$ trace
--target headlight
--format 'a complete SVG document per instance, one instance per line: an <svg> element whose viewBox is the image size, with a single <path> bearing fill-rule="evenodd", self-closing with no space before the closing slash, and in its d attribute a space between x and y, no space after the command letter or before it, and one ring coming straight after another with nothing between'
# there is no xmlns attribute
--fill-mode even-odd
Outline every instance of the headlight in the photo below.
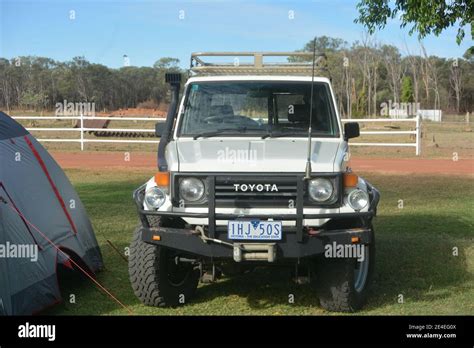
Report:
<svg viewBox="0 0 474 348"><path fill-rule="evenodd" d="M356 189L349 193L348 198L348 202L351 208L358 211L361 210L366 207L369 201L369 197L367 193L366 192L359 189Z"/></svg>
<svg viewBox="0 0 474 348"><path fill-rule="evenodd" d="M327 201L333 197L334 190L332 182L330 180L323 178L318 178L310 181L308 187L309 195L311 199L317 202L323 202Z"/></svg>
<svg viewBox="0 0 474 348"><path fill-rule="evenodd" d="M166 195L164 191L157 187L151 187L146 191L145 196L145 201L146 205L150 208L157 209L161 207L165 202L166 198Z"/></svg>
<svg viewBox="0 0 474 348"><path fill-rule="evenodd" d="M180 196L185 200L189 202L195 202L200 200L204 196L205 192L205 187L203 181L199 179L195 178L186 178L181 180L179 188Z"/></svg>

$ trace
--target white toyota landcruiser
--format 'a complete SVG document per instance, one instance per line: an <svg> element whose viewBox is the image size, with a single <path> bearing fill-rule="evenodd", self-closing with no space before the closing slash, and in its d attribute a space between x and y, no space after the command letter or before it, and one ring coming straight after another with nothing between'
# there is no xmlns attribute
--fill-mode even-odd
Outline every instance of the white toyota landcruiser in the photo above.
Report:
<svg viewBox="0 0 474 348"><path fill-rule="evenodd" d="M191 59L191 75L184 87L184 95L179 104L181 74L166 74L166 80L171 85L172 99L165 123L157 123L156 132L160 138L157 174L133 193L142 224L135 230L130 250L129 265L130 280L135 294L144 304L154 306L174 306L187 302L196 290L199 280L213 280L221 274L230 274L237 268L250 268L267 264L294 265L299 280L308 280L315 285L315 292L324 308L335 311L353 311L359 309L364 302L374 265L374 233L372 222L379 199L379 193L375 188L348 168L348 139L359 136L359 125L350 121L342 126L329 78L314 76L324 70L324 56L305 52L293 53L194 53ZM283 56L302 58L314 56L311 63L264 63L264 58ZM233 57L232 63L210 63L216 56ZM239 63L237 56L246 59L251 62Z"/></svg>

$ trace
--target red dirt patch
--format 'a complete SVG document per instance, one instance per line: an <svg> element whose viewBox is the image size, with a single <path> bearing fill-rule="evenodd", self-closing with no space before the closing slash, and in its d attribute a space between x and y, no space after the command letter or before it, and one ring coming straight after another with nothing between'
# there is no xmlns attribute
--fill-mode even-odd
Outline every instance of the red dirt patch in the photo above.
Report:
<svg viewBox="0 0 474 348"><path fill-rule="evenodd" d="M378 158L368 159L359 159L355 158L350 160L350 166L354 171L367 172L390 173L399 173L407 174L411 173L422 174L447 174L474 175L474 159L460 159L456 161L445 159L382 159Z"/></svg>
<svg viewBox="0 0 474 348"><path fill-rule="evenodd" d="M97 116L133 116L148 117L146 116L153 117L161 117L165 118L167 113L167 107L160 107L152 109L144 108L131 108L121 109L113 111L107 112L96 112Z"/></svg>
<svg viewBox="0 0 474 348"><path fill-rule="evenodd" d="M371 159L355 158L350 160L350 167L356 172L398 173L403 174L413 173L420 174L443 174L474 175L474 159L461 159L455 161L444 159ZM93 168L146 168L151 169L156 168L156 154L152 153L124 152L52 152L52 154L61 167L66 168L95 169Z"/></svg>
<svg viewBox="0 0 474 348"><path fill-rule="evenodd" d="M157 155L150 153L126 152L53 152L51 154L63 169L67 169L71 168L82 169L111 168L156 168Z"/></svg>

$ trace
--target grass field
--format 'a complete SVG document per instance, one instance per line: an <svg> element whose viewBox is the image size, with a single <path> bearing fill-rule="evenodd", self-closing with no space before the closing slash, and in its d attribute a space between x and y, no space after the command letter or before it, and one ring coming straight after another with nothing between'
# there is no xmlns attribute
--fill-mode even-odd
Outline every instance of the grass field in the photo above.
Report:
<svg viewBox="0 0 474 348"><path fill-rule="evenodd" d="M380 189L382 195L378 216L375 221L377 248L376 273L368 304L359 314L368 315L474 314L474 179L469 177L395 176L368 174L364 176ZM128 281L127 264L108 244L107 239L121 250L128 246L132 231L138 220L130 192L154 174L135 171L128 172L68 170L68 174L78 191L91 217L104 258L105 268L98 276L98 280L131 309L135 314L146 315L333 315L321 308L310 285L295 285L290 279L292 270L270 269L259 269L252 273L200 286L195 299L186 306L175 309L163 309L144 307L134 296ZM65 301L44 314L69 315L112 315L128 313L95 287L89 280L69 277L61 282L62 291ZM289 293L295 295L295 304L288 304ZM76 304L68 302L70 294L75 294ZM403 200L404 209L398 209L399 199ZM458 256L452 256L455 246L459 251ZM403 295L404 303L398 303L399 295Z"/></svg>

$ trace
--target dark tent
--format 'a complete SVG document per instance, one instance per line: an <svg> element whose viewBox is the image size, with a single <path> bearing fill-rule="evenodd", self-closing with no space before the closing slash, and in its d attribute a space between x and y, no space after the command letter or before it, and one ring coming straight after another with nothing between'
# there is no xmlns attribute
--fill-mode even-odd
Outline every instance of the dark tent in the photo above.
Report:
<svg viewBox="0 0 474 348"><path fill-rule="evenodd" d="M90 273L96 273L102 266L102 257L90 221L78 196L65 174L51 156L28 131L5 113L0 112L0 315L31 315L61 300L57 278L57 267L59 263L70 264L70 258Z"/></svg>

